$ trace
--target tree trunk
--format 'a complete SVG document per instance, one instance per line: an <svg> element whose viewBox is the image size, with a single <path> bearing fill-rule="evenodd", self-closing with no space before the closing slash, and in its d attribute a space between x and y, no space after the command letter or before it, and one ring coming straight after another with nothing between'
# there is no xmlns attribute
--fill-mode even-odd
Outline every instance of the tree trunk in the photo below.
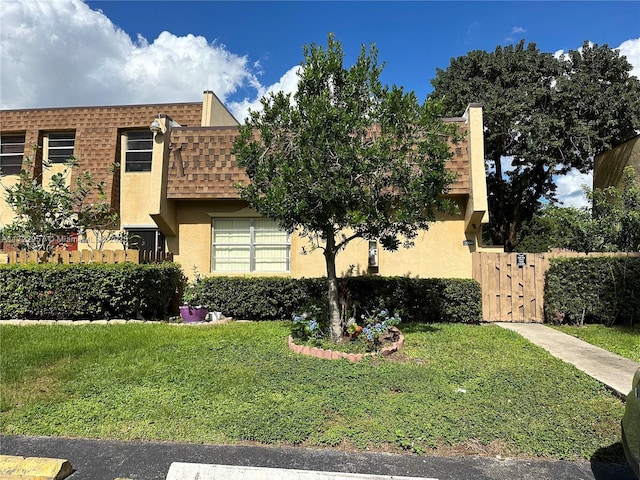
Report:
<svg viewBox="0 0 640 480"><path fill-rule="evenodd" d="M332 341L338 343L343 340L343 332L340 311L340 305L336 272L335 259L336 255L335 244L335 240L333 232L326 232L326 247L324 253L326 264L327 275L328 295L330 335Z"/></svg>

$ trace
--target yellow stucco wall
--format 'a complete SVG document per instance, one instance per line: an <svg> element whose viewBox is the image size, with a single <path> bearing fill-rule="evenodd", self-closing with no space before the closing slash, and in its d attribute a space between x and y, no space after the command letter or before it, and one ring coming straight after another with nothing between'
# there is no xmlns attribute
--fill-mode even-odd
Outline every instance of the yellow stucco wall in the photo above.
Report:
<svg viewBox="0 0 640 480"><path fill-rule="evenodd" d="M468 135L470 171L470 186L469 199L465 215L466 225L465 227L467 232L472 234L481 231L481 225L489 222L488 204L486 180L486 176L484 152L484 132L482 107L478 104L470 104L462 117L466 119L468 126Z"/></svg>
<svg viewBox="0 0 640 480"><path fill-rule="evenodd" d="M151 172L126 172L126 134L121 134L121 141L122 148L121 167L120 212L121 226L126 227L136 226L147 227L154 227L155 223L149 214L158 213L162 186L161 180L163 167L162 162L152 161ZM164 143L157 139L154 143L153 159L162 158L162 153L164 149ZM156 150L160 152L158 157Z"/></svg>
<svg viewBox="0 0 640 480"><path fill-rule="evenodd" d="M0 228L1 228L12 223L15 217L14 213L11 207L7 204L5 199L6 193L5 188L14 186L19 180L18 175L8 175L0 177Z"/></svg>
<svg viewBox="0 0 640 480"><path fill-rule="evenodd" d="M214 210L215 202L204 201L202 202L192 201L177 202L176 209L176 236L166 236L167 250L174 253L174 260L182 265L185 274L192 279L194 266L202 276L209 274L211 261L211 218L208 213Z"/></svg>
<svg viewBox="0 0 640 480"><path fill-rule="evenodd" d="M121 224L124 226L151 226L155 224L149 214L150 210L148 204L151 199L152 202L152 193L154 186L151 182L151 172L128 172L123 174L121 182Z"/></svg>
<svg viewBox="0 0 640 480"><path fill-rule="evenodd" d="M61 174L65 175L65 183L68 188L71 184L71 169L67 169L66 164L56 163L55 164L51 164L49 168L43 168L42 177L42 185L44 186L45 190L49 190L49 186L54 175Z"/></svg>
<svg viewBox="0 0 640 480"><path fill-rule="evenodd" d="M389 253L378 246L378 275L393 276L467 278L472 276L471 252L476 248L477 239L465 233L464 217L460 215L435 222L428 231L419 234L414 247ZM167 237L167 250L173 252L175 261L181 264L186 275L192 279L194 266L201 275L226 275L211 272L211 219L218 216L237 217L258 216L241 201L182 201L176 203L177 236ZM303 255L303 247L309 250L309 240L294 233L291 239L291 271L281 275L296 277L316 277L326 275L325 259L320 249ZM373 272L368 269L369 241L356 239L337 255L336 263L338 276L367 274ZM464 245L464 240L471 240L472 245Z"/></svg>
<svg viewBox="0 0 640 480"><path fill-rule="evenodd" d="M407 276L425 278L439 277L444 278L471 278L472 271L471 256L472 247L463 245L463 241L467 238L464 232L465 223L463 217L434 222L428 231L422 231L414 241L414 246L410 248L401 248L395 252L385 251L378 243L378 268L370 270L368 265L369 241L361 239L354 240L336 257L336 268L338 276L361 275L372 273L382 276ZM302 247L308 245L308 239L296 236L292 238L292 277L315 277L327 275L323 252L318 250L306 255L301 255Z"/></svg>
<svg viewBox="0 0 640 480"><path fill-rule="evenodd" d="M237 120L236 120L212 91L204 91L203 96L203 104L202 111L201 126L235 126L239 125Z"/></svg>

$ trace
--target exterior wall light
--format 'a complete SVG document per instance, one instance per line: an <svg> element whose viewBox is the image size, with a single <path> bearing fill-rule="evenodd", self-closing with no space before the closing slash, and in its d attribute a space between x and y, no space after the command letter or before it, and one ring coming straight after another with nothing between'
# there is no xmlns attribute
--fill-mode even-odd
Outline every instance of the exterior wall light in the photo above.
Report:
<svg viewBox="0 0 640 480"><path fill-rule="evenodd" d="M163 132L162 126L158 120L159 119L154 119L154 120L149 127L150 130L155 134L162 134Z"/></svg>
<svg viewBox="0 0 640 480"><path fill-rule="evenodd" d="M368 266L371 267L378 267L378 246L376 241L369 241L368 250Z"/></svg>

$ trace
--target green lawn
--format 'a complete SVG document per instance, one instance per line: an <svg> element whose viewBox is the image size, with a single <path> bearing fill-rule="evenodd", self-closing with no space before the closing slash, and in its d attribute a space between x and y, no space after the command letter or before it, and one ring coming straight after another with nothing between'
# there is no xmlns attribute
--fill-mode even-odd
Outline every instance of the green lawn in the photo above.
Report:
<svg viewBox="0 0 640 480"><path fill-rule="evenodd" d="M258 442L264 444L318 446L441 454L464 453L591 458L599 452L611 452L619 460L619 422L624 405L598 383L513 333L495 326L474 326L454 324L404 325L405 347L396 359L370 359L353 365L346 360L330 361L296 355L286 347L289 322L256 323L234 323L209 327L187 327L163 324L1 327L1 394L0 433L13 434L159 440L205 443Z"/></svg>
<svg viewBox="0 0 640 480"><path fill-rule="evenodd" d="M564 326L553 327L558 330L581 339L589 343L633 360L640 363L640 323L632 327L616 326L608 327L598 324L588 324L580 327Z"/></svg>

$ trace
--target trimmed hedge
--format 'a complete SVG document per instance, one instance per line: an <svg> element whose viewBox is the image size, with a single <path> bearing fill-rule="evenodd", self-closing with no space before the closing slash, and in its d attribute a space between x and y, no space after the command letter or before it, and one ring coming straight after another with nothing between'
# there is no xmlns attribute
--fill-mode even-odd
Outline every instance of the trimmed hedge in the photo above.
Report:
<svg viewBox="0 0 640 480"><path fill-rule="evenodd" d="M349 315L355 315L359 319L361 314L380 308L386 308L401 315L405 322L464 322L473 323L481 321L482 314L480 285L476 281L467 279L418 279L402 277L382 277L364 276L339 279L339 291L342 299L347 299ZM285 278L207 277L199 280L195 286L193 304L202 304L235 318L257 320L273 320L290 319L294 313L300 313L307 304L326 302L326 278L298 279Z"/></svg>
<svg viewBox="0 0 640 480"><path fill-rule="evenodd" d="M545 290L545 321L552 323L571 323L576 324L583 322L603 323L607 325L620 324L632 325L640 320L640 257L631 257L622 256L616 257L572 258L550 258L550 267L546 275Z"/></svg>
<svg viewBox="0 0 640 480"><path fill-rule="evenodd" d="M179 265L172 263L142 265L125 263L116 265L102 264L80 264L66 265L48 264L0 265L0 319L20 318L39 319L87 319L128 318L163 319L168 316L170 305L175 304L177 292L181 291L185 279Z"/></svg>
<svg viewBox="0 0 640 480"><path fill-rule="evenodd" d="M194 284L192 305L207 305L210 310L221 311L226 315L239 319L262 320L273 320L290 319L293 313L302 309L310 300L321 298L324 292L325 284L324 279L306 279L300 280L281 277L202 277Z"/></svg>

